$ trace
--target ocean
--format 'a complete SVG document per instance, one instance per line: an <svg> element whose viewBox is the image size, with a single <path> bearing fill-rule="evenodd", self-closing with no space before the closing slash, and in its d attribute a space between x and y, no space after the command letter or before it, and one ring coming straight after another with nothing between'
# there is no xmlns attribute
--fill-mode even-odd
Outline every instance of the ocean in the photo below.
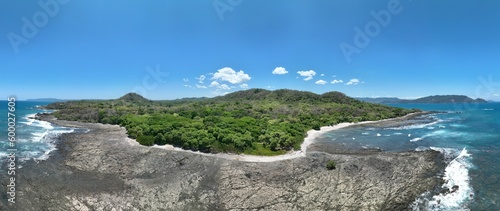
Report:
<svg viewBox="0 0 500 211"><path fill-rule="evenodd" d="M40 106L47 105L49 102L33 102L17 101L15 107L16 109L14 113L16 122L16 146L13 148L17 149L16 155L17 161L17 168L22 168L23 162L27 160L44 160L48 158L51 151L56 150L56 143L55 143L57 136L63 133L69 133L74 132L74 128L58 127L47 122L33 119L36 113L45 112L49 112L51 111L41 109ZM4 160L8 153L7 149L11 148L8 143L8 118L7 120L8 105L8 101L0 101L0 149L0 156ZM1 166L1 170L5 171L5 166Z"/></svg>
<svg viewBox="0 0 500 211"><path fill-rule="evenodd" d="M394 127L382 127L354 126L326 133L315 141L340 143L347 148L375 148L392 152L405 151L438 150L445 154L447 165L444 176L446 180L444 187L452 190L454 186L458 186L458 190L450 194L445 195L432 193L423 193L421 197L415 199L413 210L500 210L500 120L500 103L488 103L484 104L411 104L391 105L406 108L417 108L429 111L442 111L442 113L431 114L409 121L405 125ZM56 137L61 134L75 132L74 128L59 127L49 123L32 119L36 113L50 111L39 108L49 102L31 102L17 101L16 106L16 128L18 168L22 168L23 163L27 160L43 160L49 157L51 151L56 150ZM0 157L6 159L8 147L7 134L8 125L7 118L7 101L0 101L0 144L1 148ZM3 165L0 172L7 172Z"/></svg>
<svg viewBox="0 0 500 211"><path fill-rule="evenodd" d="M390 152L407 151L436 150L443 152L447 163L444 178L446 182L443 187L453 191L453 186L458 186L458 190L448 195L430 193L426 193L414 201L413 210L500 210L500 120L500 103L488 103L484 104L395 104L391 105L406 108L416 108L428 111L441 111L441 113L430 114L410 121L406 125L394 127L380 127L360 126L350 127L326 133L315 141L328 142L333 142L352 149L379 149Z"/></svg>

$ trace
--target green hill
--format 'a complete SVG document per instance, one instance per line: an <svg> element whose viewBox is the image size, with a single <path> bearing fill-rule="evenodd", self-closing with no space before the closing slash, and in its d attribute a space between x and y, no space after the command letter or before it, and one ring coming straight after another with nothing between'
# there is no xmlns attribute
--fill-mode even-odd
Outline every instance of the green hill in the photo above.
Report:
<svg viewBox="0 0 500 211"><path fill-rule="evenodd" d="M414 111L377 104L366 103L349 97L339 92L330 92L320 95L310 92L283 89L274 91L259 89L251 89L213 98L189 98L177 100L150 101L137 94L128 94L116 100L71 101L67 102L50 104L47 108L59 110L53 114L60 119L89 122L98 122L108 124L117 124L127 128L128 135L144 145L157 145L171 144L185 149L198 150L206 152L228 152L265 155L281 154L292 149L298 149L309 129L317 129L325 125L332 125L344 122L370 121L396 117L405 115Z"/></svg>
<svg viewBox="0 0 500 211"><path fill-rule="evenodd" d="M475 99L475 100L466 96L462 95L434 95L436 96L431 96L420 98L413 100L403 100L402 103L486 103L487 101L483 99L479 98Z"/></svg>
<svg viewBox="0 0 500 211"><path fill-rule="evenodd" d="M134 93L129 93L117 99L118 101L122 101L128 103L147 103L151 101L138 94Z"/></svg>

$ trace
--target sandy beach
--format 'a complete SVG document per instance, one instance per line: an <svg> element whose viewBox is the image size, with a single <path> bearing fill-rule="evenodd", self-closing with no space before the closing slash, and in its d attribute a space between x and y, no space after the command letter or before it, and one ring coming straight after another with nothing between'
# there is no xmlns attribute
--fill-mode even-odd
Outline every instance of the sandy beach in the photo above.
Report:
<svg viewBox="0 0 500 211"><path fill-rule="evenodd" d="M307 131L307 136L305 137L300 150L292 151L282 155L272 156L261 156L241 154L221 153L215 154L209 153L205 153L197 151L185 150L181 148L170 145L155 145L152 147L163 149L177 151L182 151L202 155L227 159L248 162L273 162L285 160L293 159L306 156L306 153L309 146L314 143L315 139L319 137L325 133L333 131L352 126L370 124L377 124L389 122L400 122L412 117L425 114L425 112L417 112L401 117L396 118L377 121L367 121L355 123L342 123L332 126L324 126L319 129L321 130L311 130ZM136 142L130 144L136 145L140 145L134 140L129 138L128 142L130 143L131 141Z"/></svg>
<svg viewBox="0 0 500 211"><path fill-rule="evenodd" d="M273 162L285 160L293 159L306 156L307 149L314 141L318 137L325 133L347 127L355 125L367 124L368 123L374 123L371 121L367 122L353 123L343 123L333 126L325 126L320 128L320 130L309 130L306 137L305 137L300 150L292 151L287 152L286 154L273 156L261 156L241 154L221 153L213 154L209 153L205 153L197 151L185 150L181 148L170 145L164 145L160 146L155 144L153 147L161 149L176 151L180 151L192 153L202 155L227 159L248 162ZM134 145L139 145L135 140L131 139L128 142L132 141L138 144L132 144Z"/></svg>

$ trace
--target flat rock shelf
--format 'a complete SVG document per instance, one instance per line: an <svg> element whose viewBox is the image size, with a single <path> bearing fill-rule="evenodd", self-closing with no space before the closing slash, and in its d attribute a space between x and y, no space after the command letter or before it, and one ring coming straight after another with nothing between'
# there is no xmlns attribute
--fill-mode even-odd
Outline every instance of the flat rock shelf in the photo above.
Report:
<svg viewBox="0 0 500 211"><path fill-rule="evenodd" d="M120 126L61 121L48 117L44 119L60 126L86 128L90 130L84 133L61 134L57 149L47 160L37 162L28 160L18 172L18 197L15 205L9 205L5 199L0 204L0 210L173 210L407 210L410 204L422 193L433 190L444 182L440 176L445 166L442 154L433 151L392 153L374 152L328 154L312 144L305 157L273 162L246 162L196 154L188 152L141 146L127 137L125 129ZM336 161L336 169L332 170L325 169L329 160ZM0 181L7 181L3 173ZM1 195L6 198L5 192Z"/></svg>

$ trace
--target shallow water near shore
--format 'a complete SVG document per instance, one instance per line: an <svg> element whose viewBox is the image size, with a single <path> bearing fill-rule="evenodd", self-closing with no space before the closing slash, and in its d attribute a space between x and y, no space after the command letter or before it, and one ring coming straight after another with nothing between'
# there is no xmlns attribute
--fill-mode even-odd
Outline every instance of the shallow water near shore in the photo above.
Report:
<svg viewBox="0 0 500 211"><path fill-rule="evenodd" d="M499 159L500 151L500 124L497 120L500 115L500 103L488 103L486 104L473 104L469 105L449 104L430 105L432 104L392 105L407 108L417 108L430 111L441 111L443 112L425 115L411 120L401 125L364 125L346 128L322 135L317 141L335 144L348 150L355 150L374 149L392 152L409 151L436 150L444 153L448 164L444 173L445 184L441 187L449 193L426 193L416 200L412 208L416 210L500 210L500 205L495 202L500 201L500 183L498 175L500 172Z"/></svg>

